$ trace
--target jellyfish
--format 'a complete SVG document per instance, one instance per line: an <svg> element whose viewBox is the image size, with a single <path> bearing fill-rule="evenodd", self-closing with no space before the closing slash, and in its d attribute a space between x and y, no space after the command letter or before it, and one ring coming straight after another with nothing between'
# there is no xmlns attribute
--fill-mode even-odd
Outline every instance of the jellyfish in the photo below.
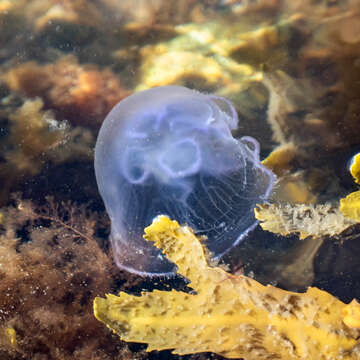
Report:
<svg viewBox="0 0 360 360"><path fill-rule="evenodd" d="M261 163L259 157L259 143L249 135L236 140L230 132L238 127L238 118L233 106L227 99L202 93L180 86L161 86L133 94L119 102L111 111L102 124L95 147L95 171L98 187L111 221L110 239L116 264L120 268L142 276L170 276L176 274L176 266L165 257L160 250L144 240L142 231L159 215L165 215L194 229L195 233L204 237L204 243L213 259L219 259L242 240L257 224L253 210L257 203L262 203L267 199L274 183L274 174Z"/></svg>

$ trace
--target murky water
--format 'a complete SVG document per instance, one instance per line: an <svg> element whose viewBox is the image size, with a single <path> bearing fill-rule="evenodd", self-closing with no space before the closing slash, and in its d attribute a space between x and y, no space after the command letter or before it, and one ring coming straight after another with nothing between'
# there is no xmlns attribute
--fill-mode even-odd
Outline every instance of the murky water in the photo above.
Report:
<svg viewBox="0 0 360 360"><path fill-rule="evenodd" d="M278 176L269 200L278 210L272 220L287 229L281 235L255 227L240 244L220 260L233 272L244 273L264 283L295 291L303 291L309 286L316 286L347 302L359 296L359 228L356 221L338 233L316 232L333 212L321 213L317 204L330 204L337 209L340 199L358 188L349 172L348 161L360 150L360 31L360 12L357 0L336 1L224 0L90 0L0 0L0 359L152 359L179 358L166 352L146 354L142 345L127 345L94 318L92 309L94 297L122 291L137 293L143 289L183 289L186 282L184 278L156 279L140 278L120 270L115 265L109 241L110 223L96 185L93 162L95 142L103 120L115 104L133 93L158 86L179 85L225 98L232 102L239 118L239 126L232 133L236 140L248 135L258 140L261 148L260 158ZM313 226L302 241L297 231L309 218ZM312 209L297 213L297 204L307 204ZM208 359L210 354L188 357Z"/></svg>

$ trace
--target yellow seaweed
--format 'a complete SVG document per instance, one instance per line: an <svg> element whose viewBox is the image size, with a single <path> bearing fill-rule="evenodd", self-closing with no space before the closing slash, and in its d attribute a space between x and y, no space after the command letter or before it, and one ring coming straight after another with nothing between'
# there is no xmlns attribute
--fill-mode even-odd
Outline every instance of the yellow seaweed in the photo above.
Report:
<svg viewBox="0 0 360 360"><path fill-rule="evenodd" d="M344 317L344 322L347 326L355 328L360 328L360 304L358 303L356 299L353 299L351 303L344 307L343 311Z"/></svg>
<svg viewBox="0 0 360 360"><path fill-rule="evenodd" d="M165 292L155 290L151 292L142 292L140 297L122 293L118 296L107 294L106 299L97 297L94 302L94 311L96 318L104 323L125 341L148 343L147 351L169 349L173 349L173 353L184 354L203 352L214 352L229 358L243 358L247 360L291 359L342 360L360 359L359 338L360 330L352 326L352 319L358 316L356 311L344 311L349 306L329 294L316 288L309 288L306 293L301 294L282 290L269 285L265 286L246 276L234 276L217 267L213 268L208 266L202 246L189 227L184 227L164 216L159 216L145 231L145 238L163 251L169 259L178 265L178 272L190 280L190 286L195 290L196 294L175 291Z"/></svg>
<svg viewBox="0 0 360 360"><path fill-rule="evenodd" d="M344 216L357 222L360 222L360 191L356 191L356 192L351 193L344 198L340 200L340 210L341 212Z"/></svg>
<svg viewBox="0 0 360 360"><path fill-rule="evenodd" d="M349 194L344 198L340 200L340 210L343 215L348 218L356 222L360 222L360 191L356 191ZM353 157L352 162L350 166L350 172L354 179L357 184L360 184L360 152Z"/></svg>
<svg viewBox="0 0 360 360"><path fill-rule="evenodd" d="M0 1L0 15L3 14L7 14L7 13L11 8L13 5L11 1L7 0L4 0Z"/></svg>
<svg viewBox="0 0 360 360"><path fill-rule="evenodd" d="M352 162L350 168L350 172L353 177L355 182L358 184L360 184L360 152L353 157Z"/></svg>
<svg viewBox="0 0 360 360"><path fill-rule="evenodd" d="M297 149L293 143L287 143L280 146L270 153L267 158L262 161L262 164L272 170L277 176L281 176L289 172L292 167L291 163L293 162L296 157L296 153Z"/></svg>
<svg viewBox="0 0 360 360"><path fill-rule="evenodd" d="M284 236L287 236L295 233L299 234L300 239L304 239L310 236L316 237L329 236L334 236L339 234L354 224L354 222L343 215L337 206L330 204L319 204L315 205L309 204L259 204L254 210L255 216L260 222L262 229L268 231Z"/></svg>
<svg viewBox="0 0 360 360"><path fill-rule="evenodd" d="M15 329L12 327L6 327L4 331L6 337L12 346L15 347L17 346L16 333Z"/></svg>

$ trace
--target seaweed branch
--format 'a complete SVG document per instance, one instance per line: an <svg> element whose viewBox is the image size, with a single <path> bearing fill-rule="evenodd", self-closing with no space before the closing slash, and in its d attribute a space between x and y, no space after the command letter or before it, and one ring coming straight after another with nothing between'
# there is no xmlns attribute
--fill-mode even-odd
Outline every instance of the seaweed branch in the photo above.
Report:
<svg viewBox="0 0 360 360"><path fill-rule="evenodd" d="M88 210L88 205L80 205L80 206L72 204L71 201L61 201L60 203L56 202L52 196L47 196L45 205L35 208L29 200L21 200L18 194L16 197L17 209L21 212L33 223L37 220L46 220L61 227L69 230L74 234L90 242L94 241L93 235L96 222L95 218L97 214Z"/></svg>
<svg viewBox="0 0 360 360"><path fill-rule="evenodd" d="M40 346L47 359L72 359L74 353L82 354L101 348L98 359L110 359L114 345L109 333L99 325L92 315L92 301L95 296L111 290L113 286L115 270L112 259L104 251L100 240L96 235L96 231L102 227L105 222L87 205L77 205L67 201L57 202L53 197L48 197L43 205L39 206L28 200L22 200L19 193L13 197L13 205L1 209L0 254L0 353L10 354L15 353L16 358L28 358L37 352ZM3 334L11 334L3 339Z"/></svg>

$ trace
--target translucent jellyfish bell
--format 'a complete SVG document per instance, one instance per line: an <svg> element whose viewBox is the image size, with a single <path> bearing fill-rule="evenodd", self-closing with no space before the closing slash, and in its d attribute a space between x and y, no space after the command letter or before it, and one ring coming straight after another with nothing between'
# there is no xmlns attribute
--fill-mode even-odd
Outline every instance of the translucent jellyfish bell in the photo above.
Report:
<svg viewBox="0 0 360 360"><path fill-rule="evenodd" d="M182 224L187 224L198 233L207 237L206 245L215 258L219 258L243 239L257 225L253 210L257 203L261 203L268 197L274 182L274 174L262 165L259 159L259 143L251 137L244 137L239 140L232 137L231 130L237 127L237 115L230 102L222 98L204 94L179 86L163 86L137 93L119 102L106 117L100 130L95 149L95 169L98 186L111 220L111 242L116 263L122 269L142 275L173 275L176 271L176 266L165 258L161 252L143 239L143 230L160 214L166 215Z"/></svg>

